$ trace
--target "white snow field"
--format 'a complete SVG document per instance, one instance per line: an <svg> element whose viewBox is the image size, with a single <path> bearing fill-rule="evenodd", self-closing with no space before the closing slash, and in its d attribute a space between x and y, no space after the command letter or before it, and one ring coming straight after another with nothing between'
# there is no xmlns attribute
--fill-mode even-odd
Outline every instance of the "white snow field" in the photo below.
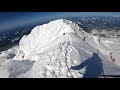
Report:
<svg viewBox="0 0 120 90"><path fill-rule="evenodd" d="M76 24L74 22L67 20L63 19L60 19L49 22L48 24L44 24L40 26L36 26L27 37L26 35L20 40L19 45L7 50L0 53L0 78L103 78L103 77L99 75L120 75L120 53L120 46L119 39L114 40L112 39L109 40L104 38L99 38L93 35L86 32ZM115 57L115 62L112 62L112 61L110 57L110 53L112 53L114 59Z"/></svg>

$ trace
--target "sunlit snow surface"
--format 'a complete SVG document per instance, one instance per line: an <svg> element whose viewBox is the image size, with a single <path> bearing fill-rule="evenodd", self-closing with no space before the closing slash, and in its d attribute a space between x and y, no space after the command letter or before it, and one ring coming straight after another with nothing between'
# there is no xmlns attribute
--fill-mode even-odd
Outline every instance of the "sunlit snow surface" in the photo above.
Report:
<svg viewBox="0 0 120 90"><path fill-rule="evenodd" d="M95 36L86 32L76 24L73 22L68 20L60 19L59 20L55 20L41 26L36 26L31 32L28 36L23 36L19 43L19 46L16 46L6 51L1 52L0 55L0 77L3 78L55 78L97 78L104 74L109 75L120 75L120 69L119 64L120 66L119 59L120 59L119 54L119 43L119 39L114 40L110 40L101 38L101 42L99 44L98 37ZM109 55L112 51L113 57L117 60L114 64L109 57ZM84 37L86 37L85 39L84 41Z"/></svg>

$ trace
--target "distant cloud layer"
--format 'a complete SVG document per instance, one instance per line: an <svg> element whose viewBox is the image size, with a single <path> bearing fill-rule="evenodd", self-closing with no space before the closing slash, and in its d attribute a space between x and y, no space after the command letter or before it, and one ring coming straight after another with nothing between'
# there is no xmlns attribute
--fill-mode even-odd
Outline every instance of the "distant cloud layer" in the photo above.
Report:
<svg viewBox="0 0 120 90"><path fill-rule="evenodd" d="M92 16L90 15L95 16L120 16L120 13L118 12L1 12L0 15L0 31L9 29L16 28L27 25L33 23L35 23L41 21L55 19L68 17L81 16Z"/></svg>

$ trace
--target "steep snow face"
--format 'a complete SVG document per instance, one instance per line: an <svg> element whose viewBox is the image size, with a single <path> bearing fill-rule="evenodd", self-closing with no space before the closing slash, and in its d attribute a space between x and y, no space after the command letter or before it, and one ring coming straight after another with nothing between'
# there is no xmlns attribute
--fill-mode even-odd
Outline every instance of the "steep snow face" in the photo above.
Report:
<svg viewBox="0 0 120 90"><path fill-rule="evenodd" d="M76 24L73 22L68 20L60 19L58 20L52 21L47 24L43 24L45 25L35 27L32 31L28 36L25 36L21 39L19 45L20 43L20 48L24 53L25 54L24 59L28 59L37 54L42 53L46 51L52 47L53 47L55 43L56 43L56 44L64 41L59 40L58 42L57 40L57 43L55 40L64 35L70 33L74 33L78 36L83 39L87 39L85 40L92 46L97 49L100 49L104 54L108 54L109 52L102 47L100 48L99 44L98 37L92 35L87 33L88 32L86 32ZM55 41L55 42L54 44L53 42Z"/></svg>
<svg viewBox="0 0 120 90"><path fill-rule="evenodd" d="M45 52L43 51L47 50L48 46L50 47L55 39L61 37L59 36L63 36L64 33L68 33L73 32L73 28L72 30L71 27L65 23L63 19L58 20L52 21L47 24L43 24L45 25L35 27L32 31L28 36L24 36L20 41L20 49L23 50L24 54L25 52L25 56L24 59L28 59L29 57L37 54L40 53Z"/></svg>

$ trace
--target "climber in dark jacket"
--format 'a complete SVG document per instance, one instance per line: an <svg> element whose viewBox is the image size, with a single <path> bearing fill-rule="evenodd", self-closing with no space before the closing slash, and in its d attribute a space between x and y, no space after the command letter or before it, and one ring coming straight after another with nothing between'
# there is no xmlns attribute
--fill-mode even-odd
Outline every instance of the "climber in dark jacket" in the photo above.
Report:
<svg viewBox="0 0 120 90"><path fill-rule="evenodd" d="M65 33L62 34L65 35Z"/></svg>
<svg viewBox="0 0 120 90"><path fill-rule="evenodd" d="M83 39L85 42L86 37L85 35Z"/></svg>

